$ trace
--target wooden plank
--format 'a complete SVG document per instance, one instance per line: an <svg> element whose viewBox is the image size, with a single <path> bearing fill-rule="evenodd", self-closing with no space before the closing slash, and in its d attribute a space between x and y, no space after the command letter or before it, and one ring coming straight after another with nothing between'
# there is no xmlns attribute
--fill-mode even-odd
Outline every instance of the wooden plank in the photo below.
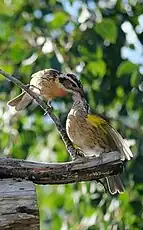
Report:
<svg viewBox="0 0 143 230"><path fill-rule="evenodd" d="M5 180L0 180L0 230L8 229L15 230L38 230L40 229L39 220L39 213L37 203L37 199L36 194L35 187L33 183L29 181L17 179L18 180L8 179L3 179Z"/></svg>

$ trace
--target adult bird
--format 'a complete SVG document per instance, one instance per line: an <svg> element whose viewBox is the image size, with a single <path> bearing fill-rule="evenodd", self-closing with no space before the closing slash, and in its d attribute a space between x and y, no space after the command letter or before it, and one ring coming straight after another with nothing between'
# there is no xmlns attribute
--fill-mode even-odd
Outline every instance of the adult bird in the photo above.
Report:
<svg viewBox="0 0 143 230"><path fill-rule="evenodd" d="M93 115L89 113L89 107L84 97L84 93L83 88L81 83L74 74L69 74L63 75L59 78L60 83L70 92L73 94L74 102L70 111L67 117L66 126L66 130L69 137L71 141L83 151L86 156L99 156L103 154L101 153L106 153L114 151L120 152L121 156L121 160L126 160L124 159L130 160L133 156L132 152L125 141L122 137L109 123L99 116ZM120 175L114 175L106 177L109 190L109 192L112 194L120 193L124 191L124 188L120 179Z"/></svg>
<svg viewBox="0 0 143 230"><path fill-rule="evenodd" d="M30 89L36 94L43 97L50 102L50 101L56 97L60 97L66 95L67 93L67 92L61 84L59 84L59 80L58 79L62 73L55 69L46 69L37 72L32 75L31 78L29 85L29 89ZM23 109L32 102L33 98L28 94L24 91L22 93L13 99L8 102L8 105L14 107L16 111L19 111Z"/></svg>

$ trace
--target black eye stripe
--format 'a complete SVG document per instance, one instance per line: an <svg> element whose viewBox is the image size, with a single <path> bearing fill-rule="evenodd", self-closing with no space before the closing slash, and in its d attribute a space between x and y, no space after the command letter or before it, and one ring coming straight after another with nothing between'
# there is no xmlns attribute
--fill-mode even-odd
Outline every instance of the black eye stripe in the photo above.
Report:
<svg viewBox="0 0 143 230"><path fill-rule="evenodd" d="M68 79L64 78L59 78L59 82L62 83L66 80Z"/></svg>
<svg viewBox="0 0 143 230"><path fill-rule="evenodd" d="M74 83L71 83L73 87L77 87L78 86Z"/></svg>
<svg viewBox="0 0 143 230"><path fill-rule="evenodd" d="M60 71L59 71L55 69L47 69L44 71L44 75L51 76L54 78L55 78L61 74Z"/></svg>
<svg viewBox="0 0 143 230"><path fill-rule="evenodd" d="M82 84L81 83L74 74L67 74L67 76L72 78L76 83L79 88L82 88Z"/></svg>
<svg viewBox="0 0 143 230"><path fill-rule="evenodd" d="M70 86L71 84L74 88L78 86L73 82L66 78L59 78L59 82L63 84L64 86L68 86L69 85Z"/></svg>

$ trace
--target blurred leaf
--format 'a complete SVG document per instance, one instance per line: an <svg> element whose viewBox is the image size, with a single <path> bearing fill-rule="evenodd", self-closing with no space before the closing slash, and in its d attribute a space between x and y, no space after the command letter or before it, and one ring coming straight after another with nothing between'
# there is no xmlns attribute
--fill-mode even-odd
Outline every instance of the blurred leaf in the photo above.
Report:
<svg viewBox="0 0 143 230"><path fill-rule="evenodd" d="M124 91L124 89L120 86L119 86L116 91L117 95L119 98L123 98L125 94Z"/></svg>
<svg viewBox="0 0 143 230"><path fill-rule="evenodd" d="M135 71L137 71L138 65L132 63L128 61L122 61L117 70L117 76L120 77L122 76L131 74Z"/></svg>
<svg viewBox="0 0 143 230"><path fill-rule="evenodd" d="M0 1L0 15L7 15L11 16L19 10L24 4L24 0L19 0L21 1L17 0L13 0L15 1L4 2L6 3L4 5L3 1Z"/></svg>
<svg viewBox="0 0 143 230"><path fill-rule="evenodd" d="M2 20L0 22L0 39L5 40L12 35L12 31L10 25L11 24L7 22L3 23L5 22Z"/></svg>
<svg viewBox="0 0 143 230"><path fill-rule="evenodd" d="M9 73L10 75L12 73L14 69L13 65L11 65L7 63L7 65L1 64L0 62L0 68ZM0 73L0 81L6 80L6 78L2 75Z"/></svg>
<svg viewBox="0 0 143 230"><path fill-rule="evenodd" d="M60 28L65 25L69 18L69 16L64 12L55 12L54 15L54 19L50 22L50 26L53 30L54 29Z"/></svg>
<svg viewBox="0 0 143 230"><path fill-rule="evenodd" d="M114 21L111 19L103 19L102 22L96 24L96 25L95 29L98 34L105 40L107 40L112 43L116 43L117 35L117 30L115 21Z"/></svg>
<svg viewBox="0 0 143 230"><path fill-rule="evenodd" d="M98 59L102 59L103 55L103 51L101 47L98 46L96 50L96 58Z"/></svg>
<svg viewBox="0 0 143 230"><path fill-rule="evenodd" d="M15 42L11 45L11 49L10 58L15 62L19 62L24 60L25 57L26 59L27 54L26 47L22 41L20 39L19 41Z"/></svg>
<svg viewBox="0 0 143 230"><path fill-rule="evenodd" d="M133 71L131 75L131 80L130 83L131 81L131 86L134 87L138 86L138 85L140 81L139 73L137 68L134 70Z"/></svg>
<svg viewBox="0 0 143 230"><path fill-rule="evenodd" d="M101 77L101 78L105 75L106 71L106 63L102 60L98 60L94 62L93 61L88 64L87 67L88 69L93 75Z"/></svg>

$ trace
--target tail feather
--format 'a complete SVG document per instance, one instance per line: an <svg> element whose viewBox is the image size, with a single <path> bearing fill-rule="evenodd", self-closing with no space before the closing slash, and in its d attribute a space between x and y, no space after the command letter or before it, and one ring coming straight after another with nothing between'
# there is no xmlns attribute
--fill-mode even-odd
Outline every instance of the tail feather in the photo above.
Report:
<svg viewBox="0 0 143 230"><path fill-rule="evenodd" d="M22 93L9 101L8 101L7 105L12 106L12 107L17 105L21 100L23 96L25 93L26 92L22 92Z"/></svg>
<svg viewBox="0 0 143 230"><path fill-rule="evenodd" d="M10 106L14 107L16 111L19 111L23 109L33 100L30 95L29 96L26 92L22 92L22 93L13 99L8 102L7 104Z"/></svg>
<svg viewBox="0 0 143 230"><path fill-rule="evenodd" d="M121 152L121 159L123 160L128 159L126 160L131 160L131 159L133 156L133 154L130 149L126 142L119 133L108 124L108 131L116 144L118 148Z"/></svg>
<svg viewBox="0 0 143 230"><path fill-rule="evenodd" d="M112 175L114 176L110 176L106 178L109 191L112 195L117 193L121 193L124 192L124 188L119 175Z"/></svg>

